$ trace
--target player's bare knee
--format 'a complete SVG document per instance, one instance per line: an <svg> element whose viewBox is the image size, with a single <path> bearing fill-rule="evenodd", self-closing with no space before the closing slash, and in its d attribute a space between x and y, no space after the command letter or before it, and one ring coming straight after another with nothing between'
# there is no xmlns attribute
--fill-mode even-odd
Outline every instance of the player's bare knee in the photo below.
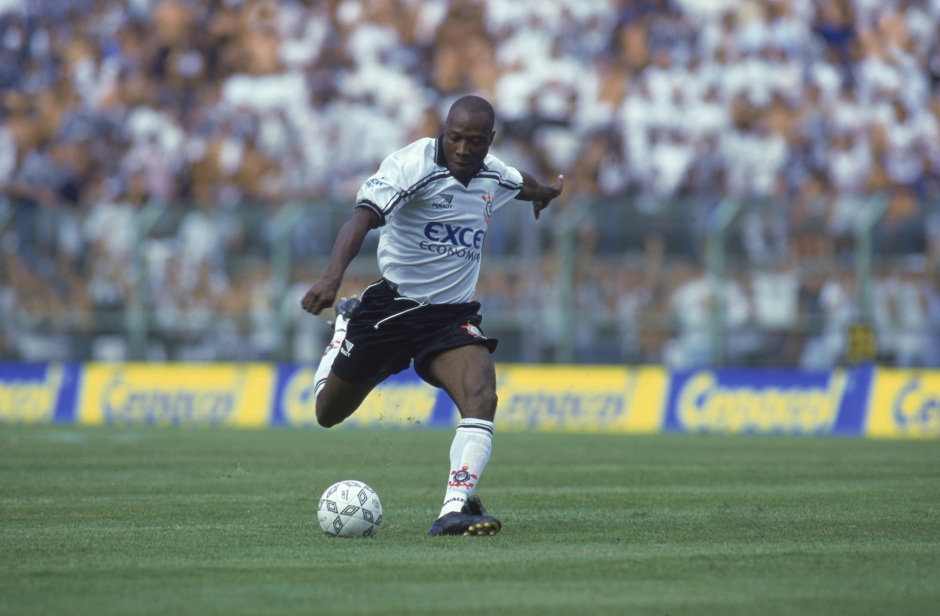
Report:
<svg viewBox="0 0 940 616"><path fill-rule="evenodd" d="M316 407L316 418L319 425L325 428L329 428L341 423L345 416L336 413L326 404L322 404L318 403Z"/></svg>
<svg viewBox="0 0 940 616"><path fill-rule="evenodd" d="M495 412L498 405L498 395L494 389L491 388L487 390L485 396L486 400L485 407L488 411L490 415L495 415Z"/></svg>
<svg viewBox="0 0 940 616"><path fill-rule="evenodd" d="M332 420L334 419L325 413L321 412L319 408L317 408L317 423L323 428L331 428L340 422Z"/></svg>
<svg viewBox="0 0 940 616"><path fill-rule="evenodd" d="M341 422L328 417L322 416L319 414L317 414L317 421L319 425L324 428L330 428L336 425Z"/></svg>
<svg viewBox="0 0 940 616"><path fill-rule="evenodd" d="M483 387L476 390L469 395L462 413L466 417L472 417L489 420L493 419L497 407L498 399L496 391L490 387Z"/></svg>

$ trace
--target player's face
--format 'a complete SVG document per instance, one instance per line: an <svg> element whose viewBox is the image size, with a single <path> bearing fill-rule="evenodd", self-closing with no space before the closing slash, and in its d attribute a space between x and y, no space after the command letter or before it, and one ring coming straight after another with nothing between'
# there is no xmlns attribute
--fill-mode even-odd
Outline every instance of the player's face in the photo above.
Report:
<svg viewBox="0 0 940 616"><path fill-rule="evenodd" d="M455 177L466 184L480 168L491 144L495 133L492 127L492 120L485 113L459 111L448 117L445 123L442 142L444 157L448 168Z"/></svg>

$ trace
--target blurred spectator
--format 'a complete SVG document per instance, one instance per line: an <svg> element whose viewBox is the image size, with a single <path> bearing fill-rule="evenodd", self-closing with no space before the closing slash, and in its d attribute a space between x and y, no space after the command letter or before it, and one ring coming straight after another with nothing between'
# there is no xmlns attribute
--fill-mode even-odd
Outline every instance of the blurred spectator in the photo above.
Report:
<svg viewBox="0 0 940 616"><path fill-rule="evenodd" d="M912 258L906 266L893 271L885 272L876 285L874 291L874 322L879 353L895 365L903 367L927 366L932 340L930 333L930 293L928 280L924 275L922 259Z"/></svg>
<svg viewBox="0 0 940 616"><path fill-rule="evenodd" d="M936 284L926 284L940 262L936 211L940 185L940 7L937 2L846 0L709 0L552 0L533 4L508 0L333 0L314 2L260 0L38 1L0 0L0 198L9 204L2 234L4 308L31 321L25 306L75 322L87 322L86 309L125 310L142 275L133 261L136 217L145 204L189 207L139 247L150 283L148 306L163 329L178 327L180 319L199 324L224 308L253 309L258 326L251 335L243 322L228 322L229 339L252 335L258 355L269 356L277 343L259 324L280 309L256 297L253 308L232 299L252 286L264 291L266 275L238 272L245 255L270 256L272 212L289 202L348 202L385 153L419 135L434 134L453 96L475 91L492 99L500 115L495 146L544 174L566 173L569 199L610 199L657 220L684 206L686 216L672 219L672 237L701 237L703 215L722 197L739 198L749 205L734 228L748 274L729 284L730 298L745 305L750 283L756 311L727 325L775 330L794 315L793 270L854 258L856 232L868 204L883 198L888 208L875 236L877 256L908 264L882 271L883 284L924 309L904 316L905 329L935 325ZM601 267L579 267L578 307L599 323L621 320L622 348L629 357L654 357L656 345L641 335L641 314L671 297L676 306L706 308L708 280L668 279L671 264L637 278ZM802 354L808 366L837 362L838 330L854 300L850 280L838 275L821 286L819 304L827 310L825 331ZM480 285L512 313L550 282L494 280ZM310 215L294 228L295 255L316 257L329 249L320 245L332 219ZM692 364L705 350L694 315L679 311L682 333L670 347L688 347ZM519 244L510 224L488 237L495 257L512 256ZM596 236L588 261L617 233L592 217L581 226ZM554 346L563 325L542 314L546 349ZM897 354L898 362L937 361L910 344ZM680 252L667 245L671 258L699 257L697 245L687 241ZM588 348L598 331L587 319L582 339ZM191 356L212 354L189 337ZM786 311L768 298L786 297ZM922 263L920 279L909 263Z"/></svg>
<svg viewBox="0 0 940 616"><path fill-rule="evenodd" d="M818 370L830 368L842 362L845 348L847 327L859 317L854 298L857 291L850 272L841 269L830 273L818 288L818 295L813 299L821 316L820 331L806 342L799 361L801 367L812 370Z"/></svg>
<svg viewBox="0 0 940 616"><path fill-rule="evenodd" d="M880 6L853 0L695 3L684 1L638 3L558 0L530 5L497 0L378 1L344 0L307 4L258 0L196 4L172 0L127 5L117 0L87 0L71 11L52 12L50 2L6 5L0 15L8 91L32 92L36 99L4 97L12 112L0 132L0 177L12 177L41 142L97 138L91 163L120 176L144 170L152 199L179 200L198 184L199 195L214 203L314 194L348 200L350 189L392 144L406 142L432 109L444 107L457 92L477 91L494 98L508 138L525 141L548 171L571 168L588 148L606 147L608 155L591 154L594 178L614 155L635 185L661 197L687 191L701 159L719 157L720 173L695 178L694 190L725 190L747 196L782 196L776 181L794 164L809 164L850 201L861 190L880 153L889 182L911 186L937 159L936 78L938 9L904 1ZM39 140L16 138L17 115L38 118ZM631 184L603 182L604 194L624 193ZM822 156L819 138L832 135L831 156ZM590 138L598 131L620 133L606 142ZM196 171L205 163L215 168L207 178ZM294 171L300 153L308 173ZM580 189L592 193L599 185L584 182ZM100 135L101 122L118 128ZM879 153L868 143L884 142Z"/></svg>

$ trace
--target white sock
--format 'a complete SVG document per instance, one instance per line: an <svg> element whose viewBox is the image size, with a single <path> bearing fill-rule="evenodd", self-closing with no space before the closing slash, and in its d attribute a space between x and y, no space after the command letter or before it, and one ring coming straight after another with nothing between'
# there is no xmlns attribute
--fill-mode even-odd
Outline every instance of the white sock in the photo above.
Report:
<svg viewBox="0 0 940 616"><path fill-rule="evenodd" d="M450 451L450 460L451 468L440 516L456 511L460 511L473 492L491 455L494 424L490 421L465 417L459 422Z"/></svg>
<svg viewBox="0 0 940 616"><path fill-rule="evenodd" d="M315 382L315 399L322 389L325 385L332 366L346 336L347 323L347 319L337 313L335 321L334 333L330 343L327 345L314 376Z"/></svg>

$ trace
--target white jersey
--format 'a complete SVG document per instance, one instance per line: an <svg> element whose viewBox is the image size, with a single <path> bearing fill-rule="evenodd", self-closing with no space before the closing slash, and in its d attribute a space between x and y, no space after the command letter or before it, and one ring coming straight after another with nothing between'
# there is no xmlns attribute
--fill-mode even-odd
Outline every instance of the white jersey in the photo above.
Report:
<svg viewBox="0 0 940 616"><path fill-rule="evenodd" d="M367 207L380 216L380 238L377 253L379 268L384 278L396 284L401 295L433 303L455 303L472 301L478 279L485 236L493 212L518 195L522 187L522 173L488 154L482 167L465 187L444 165L439 139L423 138L388 156L373 175L360 188L356 200L357 207Z"/></svg>

